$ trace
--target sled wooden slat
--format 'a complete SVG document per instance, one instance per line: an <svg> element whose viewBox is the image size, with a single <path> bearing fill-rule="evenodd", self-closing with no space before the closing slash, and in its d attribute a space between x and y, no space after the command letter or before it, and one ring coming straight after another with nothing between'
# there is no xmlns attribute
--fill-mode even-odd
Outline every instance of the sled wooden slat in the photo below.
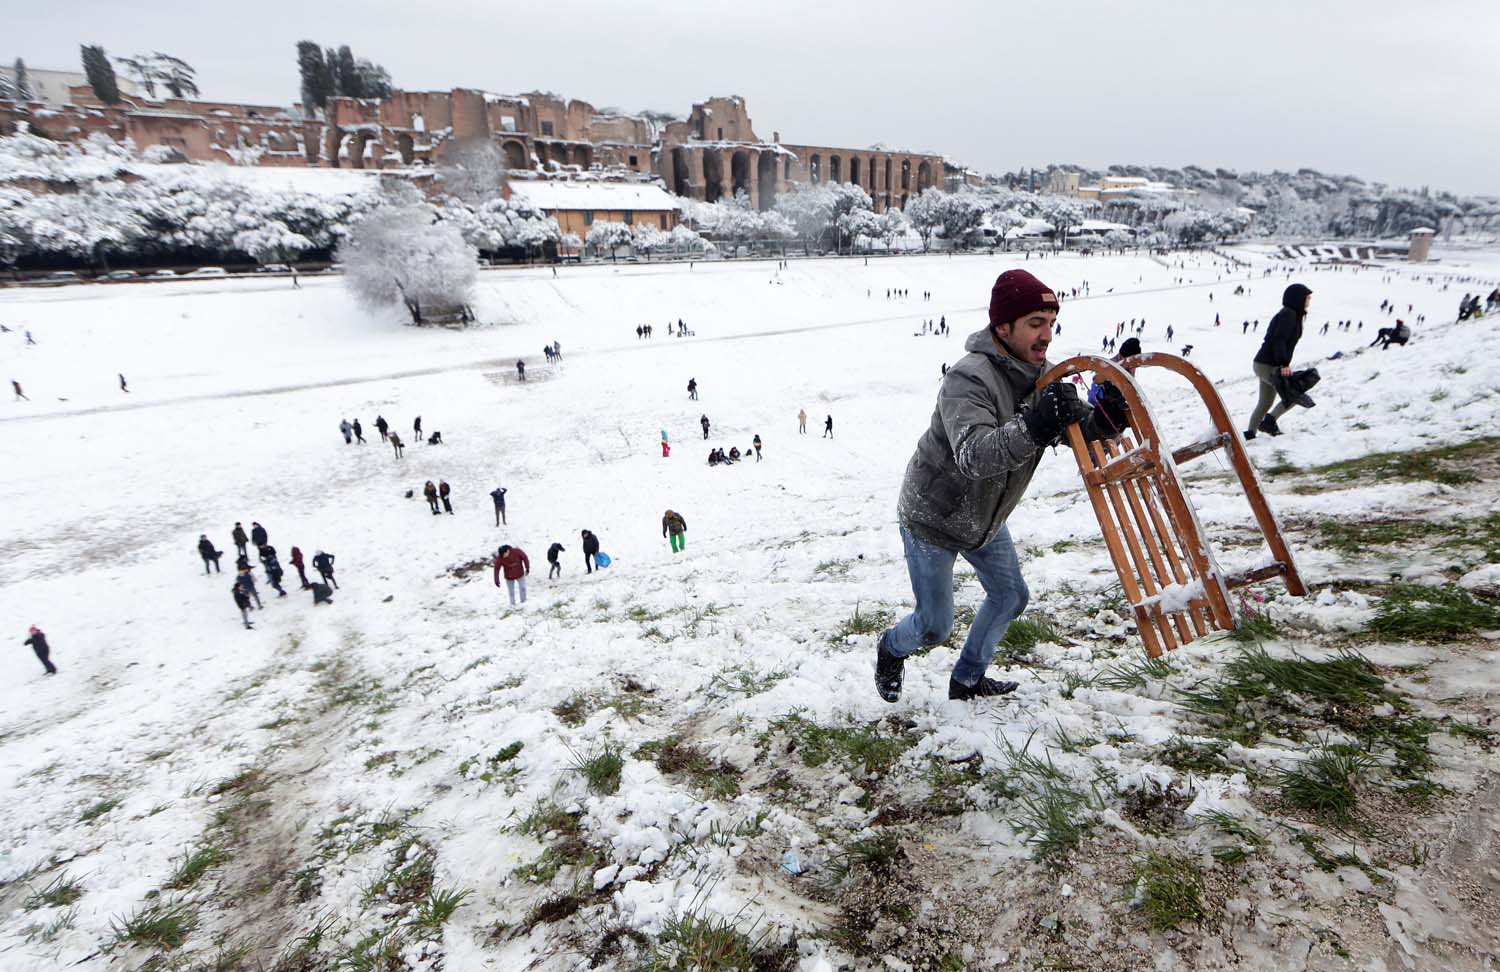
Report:
<svg viewBox="0 0 1500 972"><path fill-rule="evenodd" d="M1129 426L1113 441L1085 442L1078 424L1065 430L1102 534L1147 651L1153 657L1200 639L1214 630L1231 630L1236 626L1228 592L1247 585L1279 577L1292 595L1305 595L1305 587L1238 432L1213 384L1194 366L1175 355L1152 353L1116 361L1088 354L1069 358L1041 377L1038 387L1088 371L1118 387L1130 407ZM1227 573L1220 567L1183 486L1177 465L1223 449L1237 476L1257 524L1272 554L1270 563ZM1215 431L1173 451L1165 444L1134 374L1142 367L1161 367L1186 379L1200 397Z"/></svg>

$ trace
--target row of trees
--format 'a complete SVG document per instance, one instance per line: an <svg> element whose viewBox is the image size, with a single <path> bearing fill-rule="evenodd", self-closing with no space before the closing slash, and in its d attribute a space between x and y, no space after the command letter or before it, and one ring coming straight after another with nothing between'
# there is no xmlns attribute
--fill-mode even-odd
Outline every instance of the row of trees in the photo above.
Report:
<svg viewBox="0 0 1500 972"><path fill-rule="evenodd" d="M805 251L833 249L840 252L873 245L877 240L887 247L910 230L910 223L898 209L875 215L871 198L864 189L851 183L827 183L816 185L794 185L789 191L778 195L771 209L758 212L742 190L732 198L711 203L681 199L684 219L709 237L737 246L756 242L782 244L792 240L800 241Z"/></svg>
<svg viewBox="0 0 1500 972"><path fill-rule="evenodd" d="M201 93L196 81L196 70L183 59L157 51L151 53L113 59L131 73L148 97L156 98L159 88L174 98L196 97ZM82 64L86 78L95 96L107 104L118 104L121 100L114 64L101 45L81 45L80 51Z"/></svg>
<svg viewBox="0 0 1500 972"><path fill-rule="evenodd" d="M1116 165L1102 171L1072 166L1049 166L1046 173L1059 169L1078 173L1085 183L1109 176L1137 176L1190 190L1195 194L1187 203L1159 193L1133 192L1104 209L1107 218L1132 225L1158 224L1173 211L1189 207L1211 213L1242 206L1256 210L1254 233L1282 238L1356 237L1371 238L1402 236L1421 225L1450 229L1457 234L1500 232L1500 198L1489 196L1463 196L1449 192L1396 187L1347 175L1331 175L1307 167L1293 172L1243 172L1221 168ZM1045 181L1045 173L1037 172L1009 173L1000 178L1011 187Z"/></svg>
<svg viewBox="0 0 1500 972"><path fill-rule="evenodd" d="M393 89L391 77L385 68L366 59L356 59L348 45L324 49L316 41L304 40L296 44L302 105L310 115L315 108L326 108L328 98L341 96L378 99L388 97Z"/></svg>

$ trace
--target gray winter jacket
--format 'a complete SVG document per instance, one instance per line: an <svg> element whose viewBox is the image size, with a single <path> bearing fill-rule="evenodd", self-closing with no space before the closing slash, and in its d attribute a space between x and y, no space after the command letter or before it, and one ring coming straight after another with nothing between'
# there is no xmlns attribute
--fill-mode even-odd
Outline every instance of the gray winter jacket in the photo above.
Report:
<svg viewBox="0 0 1500 972"><path fill-rule="evenodd" d="M969 352L944 377L929 429L923 434L905 472L897 508L901 526L917 538L945 549L961 551L978 549L994 539L1021 498L1041 458L1043 449L1031 439L1019 415L1023 408L1036 404L1035 382L1051 364L1028 365L1000 350L988 327L967 337L964 347ZM1082 424L1085 437L1091 439L1110 433L1096 426L1092 416Z"/></svg>

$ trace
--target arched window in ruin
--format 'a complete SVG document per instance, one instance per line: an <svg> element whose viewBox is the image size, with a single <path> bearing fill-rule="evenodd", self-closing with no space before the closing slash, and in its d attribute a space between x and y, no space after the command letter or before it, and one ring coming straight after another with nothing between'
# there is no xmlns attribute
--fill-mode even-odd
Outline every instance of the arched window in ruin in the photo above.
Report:
<svg viewBox="0 0 1500 972"><path fill-rule="evenodd" d="M715 149L703 149L704 197L705 201L710 203L718 201L722 195L723 175L722 156L720 151Z"/></svg>
<svg viewBox="0 0 1500 972"><path fill-rule="evenodd" d="M918 167L917 184L919 191L927 189L933 185L932 172L932 167L929 161L923 160Z"/></svg>
<svg viewBox="0 0 1500 972"><path fill-rule="evenodd" d="M591 146L585 145L579 145L574 147L573 156L573 163L586 171L592 165L592 150Z"/></svg>
<svg viewBox="0 0 1500 972"><path fill-rule="evenodd" d="M911 169L911 164L909 159L903 159L901 165L901 171L900 188L904 191L910 189ZM902 208L905 208L904 196L903 198Z"/></svg>
<svg viewBox="0 0 1500 972"><path fill-rule="evenodd" d="M516 140L507 140L502 144L507 166L511 169L527 169L526 154L523 144Z"/></svg>
<svg viewBox="0 0 1500 972"><path fill-rule="evenodd" d="M860 160L857 156L849 160L849 182L859 186L860 183Z"/></svg>
<svg viewBox="0 0 1500 972"><path fill-rule="evenodd" d="M672 150L672 177L671 182L677 195L685 197L691 195L691 179L688 150L678 147Z"/></svg>
<svg viewBox="0 0 1500 972"><path fill-rule="evenodd" d="M750 156L748 151L741 149L734 152L731 157L731 174L732 192L735 196L742 192L748 197L751 192L752 172Z"/></svg>
<svg viewBox="0 0 1500 972"><path fill-rule="evenodd" d="M835 154L829 157L829 181L833 183L838 183L842 181L841 164L841 158Z"/></svg>
<svg viewBox="0 0 1500 972"><path fill-rule="evenodd" d="M809 165L809 176L811 184L819 184L822 180L822 160L819 154L815 153L811 155Z"/></svg>
<svg viewBox="0 0 1500 972"><path fill-rule="evenodd" d="M369 136L364 131L356 131L349 137L348 152L349 167L362 170L365 166L365 152Z"/></svg>
<svg viewBox="0 0 1500 972"><path fill-rule="evenodd" d="M890 202L890 194L892 183L892 158L886 157L884 161L884 176L882 184L882 188L885 194L887 206Z"/></svg>
<svg viewBox="0 0 1500 972"><path fill-rule="evenodd" d="M770 210L774 204L777 188L776 167L776 156L770 152L761 152L757 161L758 201L760 211ZM790 162L789 158L786 163L789 170Z"/></svg>
<svg viewBox="0 0 1500 972"><path fill-rule="evenodd" d="M877 188L877 178L876 159L872 157L868 160L867 172L868 190L873 198Z"/></svg>
<svg viewBox="0 0 1500 972"><path fill-rule="evenodd" d="M413 164L414 158L414 145L412 137L408 134L402 133L397 136L397 149L403 164L409 166Z"/></svg>

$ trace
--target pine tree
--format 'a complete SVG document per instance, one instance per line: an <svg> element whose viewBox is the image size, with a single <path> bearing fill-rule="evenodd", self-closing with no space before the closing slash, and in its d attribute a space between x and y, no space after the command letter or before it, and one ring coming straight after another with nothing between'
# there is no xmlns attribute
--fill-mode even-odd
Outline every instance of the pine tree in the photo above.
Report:
<svg viewBox="0 0 1500 972"><path fill-rule="evenodd" d="M362 80L357 70L355 59L349 46L344 44L337 51L337 70L340 92L344 95L358 98L367 97L363 90Z"/></svg>
<svg viewBox="0 0 1500 972"><path fill-rule="evenodd" d="M328 72L324 59L322 48L316 42L304 40L297 43L298 63L301 85L301 98L303 107L310 115L315 107L320 108L325 107L329 93L327 80Z"/></svg>
<svg viewBox="0 0 1500 972"><path fill-rule="evenodd" d="M95 96L101 101L107 104L116 104L121 101L115 72L102 46L96 45L81 45L82 64L88 81Z"/></svg>
<svg viewBox="0 0 1500 972"><path fill-rule="evenodd" d="M361 59L357 62L356 73L360 80L360 86L363 93L362 97L374 99L384 99L390 97L393 87L388 70L365 59Z"/></svg>
<svg viewBox="0 0 1500 972"><path fill-rule="evenodd" d="M338 52L334 47L325 48L325 57L324 61L325 69L326 86L329 97L336 97L346 94L341 85L338 63Z"/></svg>
<svg viewBox="0 0 1500 972"><path fill-rule="evenodd" d="M25 64L21 58L17 58L14 64L13 79L13 86L15 90L15 97L17 101L25 102L34 100L34 93L30 85L29 78Z"/></svg>
<svg viewBox="0 0 1500 972"><path fill-rule="evenodd" d="M146 97L155 98L157 76L150 58L143 55L133 57L119 58L119 63L130 71L134 76L137 82L146 93Z"/></svg>
<svg viewBox="0 0 1500 972"><path fill-rule="evenodd" d="M181 59L158 51L153 53L153 65L156 76L175 98L182 98L188 95L197 96L200 92L196 82L196 69Z"/></svg>

